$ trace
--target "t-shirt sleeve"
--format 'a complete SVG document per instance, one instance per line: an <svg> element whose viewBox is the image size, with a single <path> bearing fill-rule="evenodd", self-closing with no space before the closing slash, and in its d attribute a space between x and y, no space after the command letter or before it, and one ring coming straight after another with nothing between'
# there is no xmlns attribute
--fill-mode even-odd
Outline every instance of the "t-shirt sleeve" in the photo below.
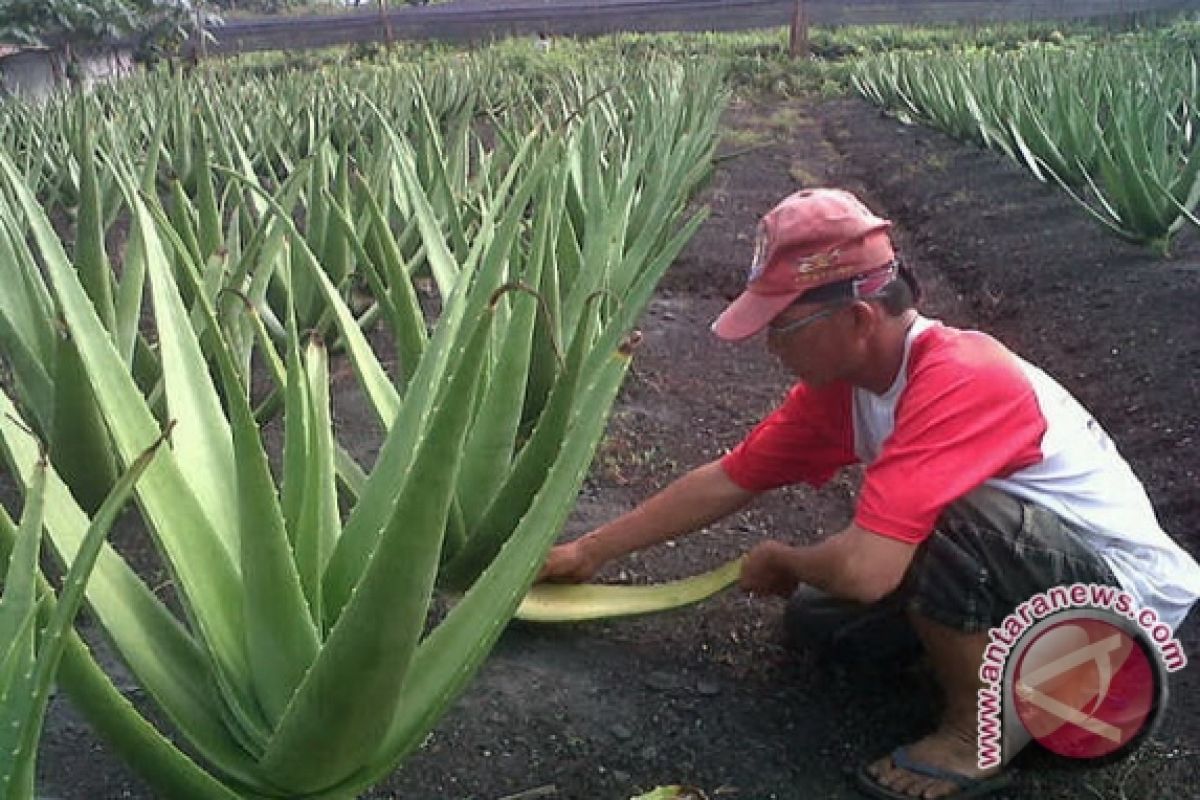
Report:
<svg viewBox="0 0 1200 800"><path fill-rule="evenodd" d="M883 444L879 457L867 467L854 520L859 526L886 536L915 543L927 538L944 508L993 477L1002 477L1041 461L1041 442L1047 426L1033 387L1014 358L999 346L984 344L954 358L931 358L910 373L908 385L897 406L894 432Z"/></svg>
<svg viewBox="0 0 1200 800"><path fill-rule="evenodd" d="M750 491L763 491L801 482L819 486L828 481L839 468L855 462L850 410L851 388L844 383L816 389L798 383L782 405L755 427L744 440L721 460L722 467L733 482Z"/></svg>

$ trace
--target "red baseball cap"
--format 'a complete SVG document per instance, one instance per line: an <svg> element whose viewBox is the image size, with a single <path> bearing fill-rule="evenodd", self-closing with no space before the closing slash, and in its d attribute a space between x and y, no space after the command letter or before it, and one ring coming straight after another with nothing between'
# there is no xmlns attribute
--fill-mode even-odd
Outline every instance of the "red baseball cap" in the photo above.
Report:
<svg viewBox="0 0 1200 800"><path fill-rule="evenodd" d="M742 340L756 333L804 293L814 288L849 279L863 279L872 286L866 293L882 287L894 274L895 254L887 231L892 222L876 216L852 194L841 189L817 188L797 192L787 197L763 217L758 228L756 247L745 291L729 305L713 324L712 329L718 337L728 340ZM883 281L869 280L877 274Z"/></svg>

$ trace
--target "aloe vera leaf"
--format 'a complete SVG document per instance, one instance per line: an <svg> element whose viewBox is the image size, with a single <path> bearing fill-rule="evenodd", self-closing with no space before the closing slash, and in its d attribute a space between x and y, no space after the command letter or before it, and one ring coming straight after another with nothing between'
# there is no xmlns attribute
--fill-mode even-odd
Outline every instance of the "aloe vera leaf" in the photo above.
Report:
<svg viewBox="0 0 1200 800"><path fill-rule="evenodd" d="M545 409L528 441L524 445L494 498L489 504L474 528L469 528L467 540L454 558L444 565L438 580L449 589L464 590L477 578L494 558L516 527L545 481L561 447L573 412L582 370L596 325L593 313L582 315L577 335L567 356L565 370L553 387Z"/></svg>
<svg viewBox="0 0 1200 800"><path fill-rule="evenodd" d="M407 386L427 345L429 337L421 307L398 244L392 233L373 193L366 192L367 209L370 219L369 240L375 243L374 251L378 254L379 263L389 287L387 293L391 306L395 311L393 334L396 340L399 362L397 383L401 389Z"/></svg>
<svg viewBox="0 0 1200 800"><path fill-rule="evenodd" d="M174 456L158 459L137 487L144 512L177 577L184 601L191 611L217 667L215 677L226 692L234 691L239 682L230 676L246 676L245 656L241 639L241 602L230 602L240 596L240 583L234 566L207 511L197 499ZM45 261L56 294L84 362L118 451L129 461L136 457L144 443L157 436L157 424L119 358L43 213L17 177L10 162L0 154L0 168L24 206ZM175 320L174 328L190 332L185 320ZM158 263L155 268L166 271L166 264Z"/></svg>
<svg viewBox="0 0 1200 800"><path fill-rule="evenodd" d="M218 340L215 351L230 411L238 492L238 512L241 544L240 563L245 591L245 640L256 696L270 726L277 723L287 703L316 654L319 644L318 631L309 612L285 526L285 521L258 428L250 408L245 379L238 376L231 352ZM205 301L200 305L211 327L216 331L215 312Z"/></svg>
<svg viewBox="0 0 1200 800"><path fill-rule="evenodd" d="M47 465L44 456L39 456L27 491L14 547L8 562L0 604L0 695L3 701L0 705L0 797L31 798L33 787L33 765L37 751L22 747L24 728L29 725L36 685L34 674L36 667L37 637L33 625L37 609L37 588L38 564L44 516Z"/></svg>
<svg viewBox="0 0 1200 800"><path fill-rule="evenodd" d="M461 473L457 496L461 507L466 528L472 529L494 495L509 467L512 457L522 408L531 350L533 327L538 310L536 297L518 295L513 298L515 309L506 331L495 369L480 400L482 412L477 415L466 443L466 456Z"/></svg>
<svg viewBox="0 0 1200 800"><path fill-rule="evenodd" d="M196 232L199 258L197 262L203 264L223 246L222 234L221 213L217 198L213 180L208 143L208 135L202 127L201 134L194 139L196 174L196 211L198 223Z"/></svg>
<svg viewBox="0 0 1200 800"><path fill-rule="evenodd" d="M287 229L295 257L302 267L302 273L309 278L323 295L328 308L332 311L356 372L378 416L388 424L394 419L399 407L399 397L350 311L313 254L301 237L284 210L270 198L266 198L270 210ZM293 271L292 279L300 277Z"/></svg>
<svg viewBox="0 0 1200 800"><path fill-rule="evenodd" d="M386 729L389 709L394 707L424 625L469 416L489 331L490 313L483 314L461 356L445 400L431 417L409 472L400 477L399 500L352 594L276 729L262 763L272 777L293 792L319 792L355 774L361 763L363 751L373 749ZM389 625L379 626L381 615L388 616Z"/></svg>
<svg viewBox="0 0 1200 800"><path fill-rule="evenodd" d="M103 211L95 162L90 119L86 115L82 121L77 157L80 163L80 203L76 229L75 263L80 275L80 280L93 303L107 331L116 331L116 314L112 290L113 276L105 249Z"/></svg>
<svg viewBox="0 0 1200 800"><path fill-rule="evenodd" d="M50 435L51 458L59 474L68 485L83 509L90 514L98 509L117 479L118 470L111 443L90 382L72 337L65 330L60 336L55 362L53 413L53 425Z"/></svg>
<svg viewBox="0 0 1200 800"><path fill-rule="evenodd" d="M684 579L646 586L591 584L539 584L532 587L515 612L515 617L524 621L543 622L573 622L659 612L678 608L699 602L728 587L739 579L742 559L738 558L714 570Z"/></svg>
<svg viewBox="0 0 1200 800"><path fill-rule="evenodd" d="M40 634L35 669L26 692L5 707L8 725L2 726L8 734L16 734L11 741L0 733L0 782L8 771L10 757L17 763L19 773L23 771L31 774L50 690L64 648L65 638L83 601L85 586L98 557L107 533L126 504L137 481L142 475L162 443L161 439L136 459L117 481L97 512L64 579L62 592L49 621ZM42 477L35 481L31 494L41 496L45 490L44 466ZM29 581L32 590L34 570L30 570ZM37 522L40 529L40 509Z"/></svg>
<svg viewBox="0 0 1200 800"><path fill-rule="evenodd" d="M485 254L475 282L460 281L446 304L430 344L420 362L399 415L391 426L359 502L351 513L326 573L325 593L327 625L341 609L396 501L391 476L406 473L414 455L413 445L432 405L439 396L435 393L451 364L451 354L461 346L463 320L469 309L480 309L499 285L505 261L496 252ZM524 207L540 182L542 170L551 162L540 156L514 194L514 201L505 207L496 238L496 247L505 250L519 227ZM481 229L491 229L498 207L492 207L481 222ZM472 275L474 258L469 257L462 270L465 275ZM515 180L518 161L513 164L507 177ZM528 151L527 147L519 155L523 158ZM533 141L528 137L525 146Z"/></svg>
<svg viewBox="0 0 1200 800"><path fill-rule="evenodd" d="M95 661L87 647L71 628L66 631L63 657L56 674L56 681L69 695L73 704L107 745L126 761L138 764L141 776L163 796L185 800L239 800L234 794L179 750L140 715L118 690ZM0 506L0 565L16 541L16 529L4 509ZM39 591L44 599L39 608L39 625L47 623L55 606L52 589L44 577L38 576Z"/></svg>
<svg viewBox="0 0 1200 800"><path fill-rule="evenodd" d="M210 691L209 661L186 630L118 554L106 545L101 552L87 588L89 603L135 675L189 740L222 771L254 784L257 769L231 739L217 710L218 700ZM73 562L90 523L52 468L47 476L45 528L61 561ZM32 479L31 466L39 454L6 394L0 391L0 444L12 473L27 486ZM103 691L119 695L99 677L89 674L85 663L69 658L79 669L79 679L101 694L96 703L105 708L114 706L114 699L103 700ZM112 724L137 740L145 740L145 732L125 718Z"/></svg>
<svg viewBox="0 0 1200 800"><path fill-rule="evenodd" d="M474 674L492 647L542 564L547 551L569 513L607 421L607 413L623 379L629 358L625 351L613 354L594 376L594 381L587 389L576 419L547 480L507 544L450 613L420 644L404 685L392 724L374 751L370 765L339 790L362 790L393 769L394 764L415 749Z"/></svg>
<svg viewBox="0 0 1200 800"><path fill-rule="evenodd" d="M304 364L308 435L306 462L304 466L304 492L296 527L292 534L296 563L314 622L322 619L322 575L338 536L340 522L338 513L331 409L330 405L328 364L324 345L313 339L306 349Z"/></svg>

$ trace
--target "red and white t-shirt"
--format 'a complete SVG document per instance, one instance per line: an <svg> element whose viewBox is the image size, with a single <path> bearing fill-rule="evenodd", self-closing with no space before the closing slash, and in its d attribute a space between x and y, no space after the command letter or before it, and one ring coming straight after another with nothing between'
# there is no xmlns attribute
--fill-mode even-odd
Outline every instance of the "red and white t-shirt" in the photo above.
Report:
<svg viewBox="0 0 1200 800"><path fill-rule="evenodd" d="M1103 429L1079 403L1054 380L981 332L957 330L919 316L907 335L903 364L892 386L882 395L841 383L819 388L796 384L783 404L760 424L720 463L732 480L746 490L761 491L798 482L821 486L841 467L858 462L867 465L854 520L861 528L915 544L930 534L943 508L984 483L1046 507L1080 528L1126 589L1173 627L1178 625L1200 593L1200 566L1161 529L1143 487Z"/></svg>

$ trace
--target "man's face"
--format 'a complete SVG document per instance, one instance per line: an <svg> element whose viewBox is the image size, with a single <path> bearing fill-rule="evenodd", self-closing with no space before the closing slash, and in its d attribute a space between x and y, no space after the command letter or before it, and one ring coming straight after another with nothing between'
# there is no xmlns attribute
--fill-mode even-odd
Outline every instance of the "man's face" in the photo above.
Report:
<svg viewBox="0 0 1200 800"><path fill-rule="evenodd" d="M845 335L844 317L848 316L852 303L844 302L822 303L807 303L801 302L788 307L773 319L767 326L767 349L800 380L812 386L821 386L843 377L847 354Z"/></svg>

